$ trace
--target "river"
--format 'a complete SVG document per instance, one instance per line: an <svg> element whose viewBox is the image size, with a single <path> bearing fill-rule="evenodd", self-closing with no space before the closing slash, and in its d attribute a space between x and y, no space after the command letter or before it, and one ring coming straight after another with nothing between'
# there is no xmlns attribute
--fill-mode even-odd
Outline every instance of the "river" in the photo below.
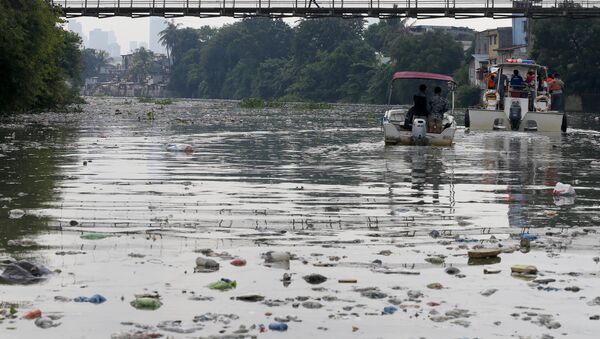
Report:
<svg viewBox="0 0 600 339"><path fill-rule="evenodd" d="M359 278L359 287L377 286L392 298L398 284L426 290L427 282L440 281L444 286L446 305L471 310L474 315L423 322L436 316L425 304L399 304L403 318L410 312L413 323L397 326L413 331L405 337L438 337L522 335L540 338L542 332L558 336L565 332L578 338L592 335L598 326L586 317L593 315L594 287L600 287L592 257L599 254L597 228L600 218L600 157L600 121L595 114L569 114L569 133L552 135L515 132L469 132L459 128L452 148L384 146L379 123L384 107L363 105L338 105L325 109L310 109L298 103L279 108L241 109L236 102L180 100L170 104L139 103L135 98L89 98L79 113L28 115L3 119L0 128L0 250L3 255L40 262L61 273L35 286L7 285L0 290L0 302L24 304L23 309L38 308L61 314L61 326L43 330L23 320L1 322L0 330L18 337L40 336L49 337L107 337L136 326L122 323L125 319L136 323L180 319L215 309L240 314L240 320L204 325L193 336L233 333L243 320L245 325L273 322L264 310L272 308L293 314L293 303L279 307L249 304L225 307L229 300L220 292L204 311L182 300L181 290L197 289L226 274L240 282L247 278L253 288L238 287L237 292L272 294L275 300L323 292L307 286L283 290L279 281L284 271L260 266L260 253L271 249L295 252L304 263L294 271L296 285L305 284L300 275L312 265L329 276ZM358 338L396 337L393 321L370 314L392 302L358 298L368 306L355 307L357 315L345 311L333 301L318 311L300 309L301 323L290 322L289 337L326 336L337 333ZM540 236L540 243L530 252L503 255L503 276L497 288L511 291L498 312L484 311L491 299L458 305L483 288L480 267L466 266L464 245L472 240L487 245L502 241L506 247L518 244L518 234L525 232ZM556 281L582 285L584 300L569 296L569 292L540 290L510 276L510 265L526 260L541 268L542 276L561 275ZM191 273L198 250L202 248L224 249L249 260L245 274L223 267L219 273ZM160 290L165 307L141 316L125 300L143 289ZM524 321L509 315L526 301L524 296L549 299L529 307L545 309L562 323L561 329L550 328L537 310ZM56 302L55 295L75 296L102 292L110 301L93 309L76 304ZM442 269L425 262L422 257L441 253L466 273L466 279L449 279ZM378 258L389 262L388 267L420 270L413 283L404 282L406 275L377 274L367 265ZM553 198L552 189L558 181L575 186L576 198ZM331 279L325 293L356 297L356 291ZM167 143L188 143L194 147L193 153L166 151ZM94 241L78 237L90 230L118 236ZM33 239L35 246L19 246L10 240ZM274 336L275 332L261 333L256 327L247 335ZM24 217L8 217L15 208L25 211ZM555 303L565 302L565 308L551 309ZM392 256L376 253L390 247ZM582 274L565 277L575 268ZM71 255L57 254L61 250L72 250ZM158 333L180 336L158 328ZM320 265L329 257L332 266ZM567 253L549 256L557 250Z"/></svg>

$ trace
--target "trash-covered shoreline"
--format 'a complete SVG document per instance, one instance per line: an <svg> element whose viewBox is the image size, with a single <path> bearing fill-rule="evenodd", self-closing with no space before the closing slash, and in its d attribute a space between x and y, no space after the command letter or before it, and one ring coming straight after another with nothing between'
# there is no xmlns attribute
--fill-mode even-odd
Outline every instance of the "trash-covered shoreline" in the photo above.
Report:
<svg viewBox="0 0 600 339"><path fill-rule="evenodd" d="M384 148L376 118L383 112L376 106L346 105L310 110L293 105L258 110L240 109L234 101L176 101L170 105L144 104L121 98L88 98L82 113L27 115L0 120L2 182L0 189L0 338L273 338L277 337L410 338L594 338L600 323L600 303L598 209L600 168L593 156L593 146L600 141L600 133L576 129L566 136L460 133L453 148Z"/></svg>

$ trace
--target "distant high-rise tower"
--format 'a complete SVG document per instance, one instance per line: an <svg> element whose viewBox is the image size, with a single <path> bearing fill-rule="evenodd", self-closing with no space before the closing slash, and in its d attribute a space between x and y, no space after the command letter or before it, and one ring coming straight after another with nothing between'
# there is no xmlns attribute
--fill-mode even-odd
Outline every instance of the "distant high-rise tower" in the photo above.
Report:
<svg viewBox="0 0 600 339"><path fill-rule="evenodd" d="M159 42L159 35L162 30L168 26L164 18L160 17L151 17L149 21L149 47L152 52L165 54L166 50L164 46Z"/></svg>
<svg viewBox="0 0 600 339"><path fill-rule="evenodd" d="M83 46L87 45L87 38L83 33L82 27L81 23L78 22L73 19L72 19L68 21L68 30L73 32L80 36L82 40Z"/></svg>
<svg viewBox="0 0 600 339"><path fill-rule="evenodd" d="M89 47L93 49L108 51L109 49L109 45L108 41L109 37L109 32L104 31L100 29L95 29L89 32Z"/></svg>

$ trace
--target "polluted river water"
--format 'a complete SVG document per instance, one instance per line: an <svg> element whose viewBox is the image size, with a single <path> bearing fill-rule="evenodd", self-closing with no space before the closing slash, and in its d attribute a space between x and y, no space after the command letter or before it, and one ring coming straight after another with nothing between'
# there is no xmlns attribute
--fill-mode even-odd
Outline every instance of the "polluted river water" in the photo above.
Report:
<svg viewBox="0 0 600 339"><path fill-rule="evenodd" d="M275 108L243 109L234 101L179 100L172 103L139 103L137 99L88 98L80 113L24 115L0 119L0 273L0 338L305 338L309 337L378 338L596 338L600 325L600 213L600 156L600 121L590 114L571 114L568 134L457 131L453 147L384 146L379 122L384 106L336 105L324 108L294 103ZM25 274L39 275L34 282L6 279L19 261L40 265L38 270L26 267ZM557 196L551 193L558 182L573 185L576 196ZM166 149L169 143L191 144L194 152L173 152ZM473 258L488 248L499 250L488 258Z"/></svg>

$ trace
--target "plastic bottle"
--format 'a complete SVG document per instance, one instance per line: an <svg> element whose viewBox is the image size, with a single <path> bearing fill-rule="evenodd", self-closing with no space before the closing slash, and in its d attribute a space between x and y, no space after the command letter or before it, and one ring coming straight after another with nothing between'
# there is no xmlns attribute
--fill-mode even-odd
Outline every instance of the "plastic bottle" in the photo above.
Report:
<svg viewBox="0 0 600 339"><path fill-rule="evenodd" d="M222 291L236 288L237 284L238 283L234 280L224 279L224 278L220 280L212 283L208 285L208 288L213 289L220 290Z"/></svg>
<svg viewBox="0 0 600 339"><path fill-rule="evenodd" d="M289 326L285 323L284 323L276 322L278 323L273 323L269 324L269 329L275 331L287 331L288 327Z"/></svg>

